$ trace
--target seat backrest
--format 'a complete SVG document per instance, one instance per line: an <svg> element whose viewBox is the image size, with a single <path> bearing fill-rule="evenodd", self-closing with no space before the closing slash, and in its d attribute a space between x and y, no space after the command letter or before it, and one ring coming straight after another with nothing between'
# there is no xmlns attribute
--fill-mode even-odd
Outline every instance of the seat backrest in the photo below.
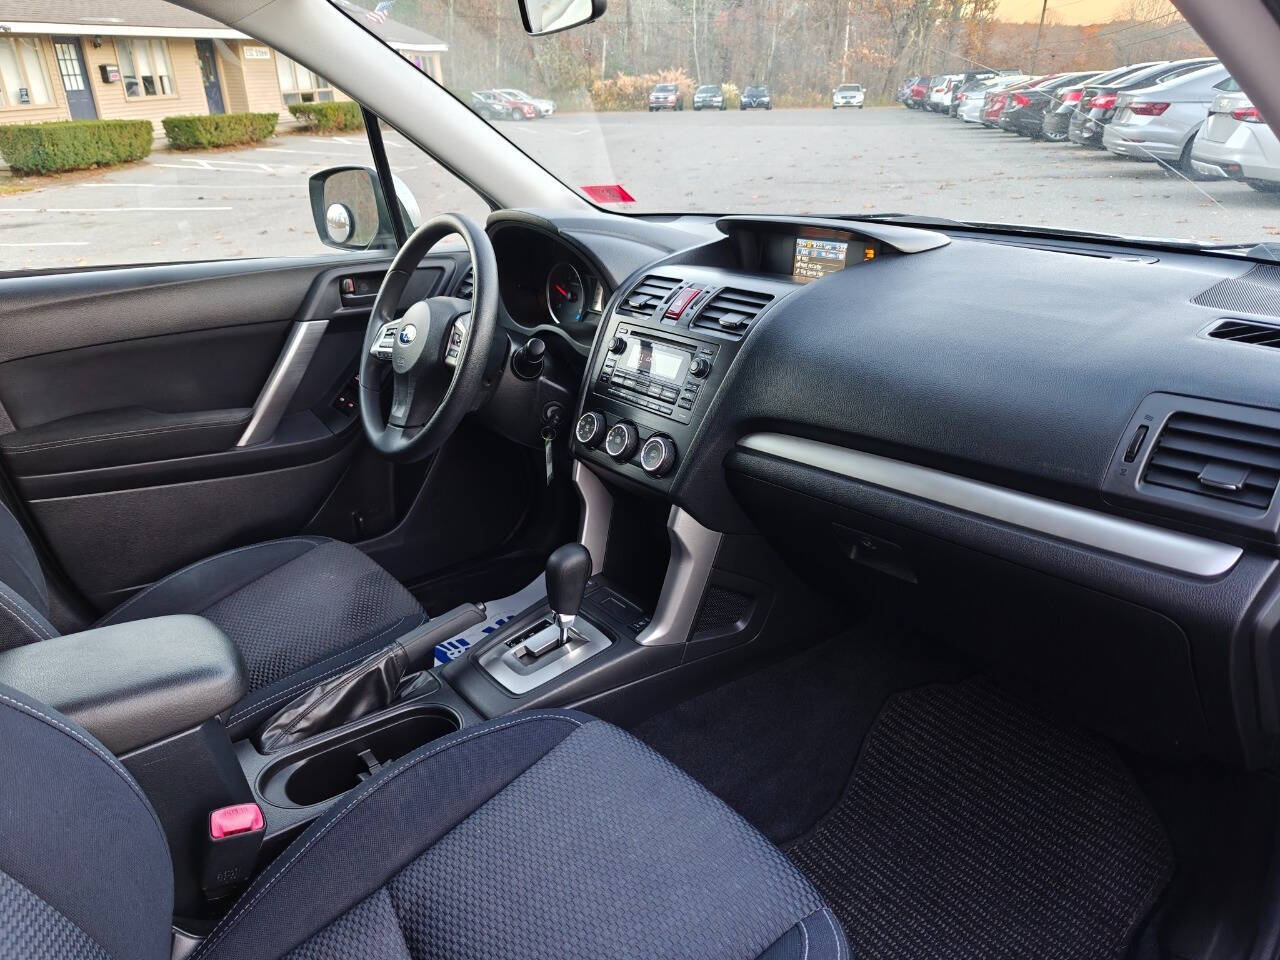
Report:
<svg viewBox="0 0 1280 960"><path fill-rule="evenodd" d="M0 685L0 942L6 955L30 960L167 960L171 953L173 894L172 864L160 822L139 787L119 762L84 730L56 712L4 685Z"/></svg>
<svg viewBox="0 0 1280 960"><path fill-rule="evenodd" d="M56 636L59 632L48 622L48 602L46 582L36 552L21 525L4 504L0 502L0 650Z"/></svg>

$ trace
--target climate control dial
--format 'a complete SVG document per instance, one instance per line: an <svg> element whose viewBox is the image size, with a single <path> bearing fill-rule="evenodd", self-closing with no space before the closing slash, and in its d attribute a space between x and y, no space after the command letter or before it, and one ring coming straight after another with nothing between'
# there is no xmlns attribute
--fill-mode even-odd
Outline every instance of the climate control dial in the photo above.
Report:
<svg viewBox="0 0 1280 960"><path fill-rule="evenodd" d="M604 415L594 411L589 411L582 414L575 427L575 436L578 442L589 448L595 448L605 436L607 425Z"/></svg>
<svg viewBox="0 0 1280 960"><path fill-rule="evenodd" d="M677 458L677 451L675 443L670 437L660 434L655 434L646 441L641 449L640 458L640 464L645 473L656 478L665 476L675 465Z"/></svg>
<svg viewBox="0 0 1280 960"><path fill-rule="evenodd" d="M604 449L607 454L620 463L628 461L634 454L639 444L639 435L636 427L628 421L620 421L608 430L604 442Z"/></svg>

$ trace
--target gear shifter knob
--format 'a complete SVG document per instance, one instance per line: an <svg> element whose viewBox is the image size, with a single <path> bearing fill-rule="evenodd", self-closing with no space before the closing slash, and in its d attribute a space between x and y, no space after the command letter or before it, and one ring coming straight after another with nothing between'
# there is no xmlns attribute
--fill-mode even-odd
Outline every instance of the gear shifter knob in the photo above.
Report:
<svg viewBox="0 0 1280 960"><path fill-rule="evenodd" d="M559 621L562 643L568 640L568 629L578 612L592 567L591 554L581 543L573 542L564 545L554 551L548 559L545 574L549 605Z"/></svg>

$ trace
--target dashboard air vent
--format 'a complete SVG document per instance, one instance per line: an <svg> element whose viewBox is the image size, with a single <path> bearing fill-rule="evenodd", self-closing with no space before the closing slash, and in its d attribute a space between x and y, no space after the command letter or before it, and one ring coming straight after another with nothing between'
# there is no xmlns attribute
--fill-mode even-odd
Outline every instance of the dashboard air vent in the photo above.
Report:
<svg viewBox="0 0 1280 960"><path fill-rule="evenodd" d="M680 284L681 280L655 275L649 275L639 282L623 300L619 308L622 312L646 317L652 314L657 306L664 301Z"/></svg>
<svg viewBox="0 0 1280 960"><path fill-rule="evenodd" d="M471 299L473 295L474 285L474 277L472 268L468 268L457 288L455 296L462 299Z"/></svg>
<svg viewBox="0 0 1280 960"><path fill-rule="evenodd" d="M1268 509L1280 479L1280 429L1180 412L1169 417L1149 458L1143 479L1145 483L1228 502L1261 511Z"/></svg>
<svg viewBox="0 0 1280 960"><path fill-rule="evenodd" d="M744 335L749 325L774 298L769 294L732 288L724 288L711 299L701 310L692 325L692 328L713 329L739 337Z"/></svg>
<svg viewBox="0 0 1280 960"><path fill-rule="evenodd" d="M1256 322L1236 319L1225 319L1216 324L1208 333L1209 338L1273 347L1280 347L1280 327Z"/></svg>

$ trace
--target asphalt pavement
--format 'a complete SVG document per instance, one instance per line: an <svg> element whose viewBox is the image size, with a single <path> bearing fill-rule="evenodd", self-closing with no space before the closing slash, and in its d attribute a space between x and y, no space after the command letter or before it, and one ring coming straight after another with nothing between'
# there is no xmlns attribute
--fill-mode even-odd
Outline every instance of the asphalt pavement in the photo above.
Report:
<svg viewBox="0 0 1280 960"><path fill-rule="evenodd" d="M898 107L857 110L796 110L558 115L544 120L499 123L501 131L573 186L619 183L638 201L615 209L651 212L908 213L968 220L1026 223L1136 235L1185 238L1207 242L1276 240L1280 235L1280 195L1264 195L1233 181L1191 182L1154 163L1126 161L1099 150L1039 142ZM26 192L6 193L0 180L0 270L238 257L314 254L329 250L316 239L307 196L307 176L330 165L371 162L363 136L318 136L293 134L251 148L190 153L163 150L129 167L56 179ZM483 216L484 207L470 190L401 137L390 135L388 151L394 171L411 187L424 214L453 209Z"/></svg>

